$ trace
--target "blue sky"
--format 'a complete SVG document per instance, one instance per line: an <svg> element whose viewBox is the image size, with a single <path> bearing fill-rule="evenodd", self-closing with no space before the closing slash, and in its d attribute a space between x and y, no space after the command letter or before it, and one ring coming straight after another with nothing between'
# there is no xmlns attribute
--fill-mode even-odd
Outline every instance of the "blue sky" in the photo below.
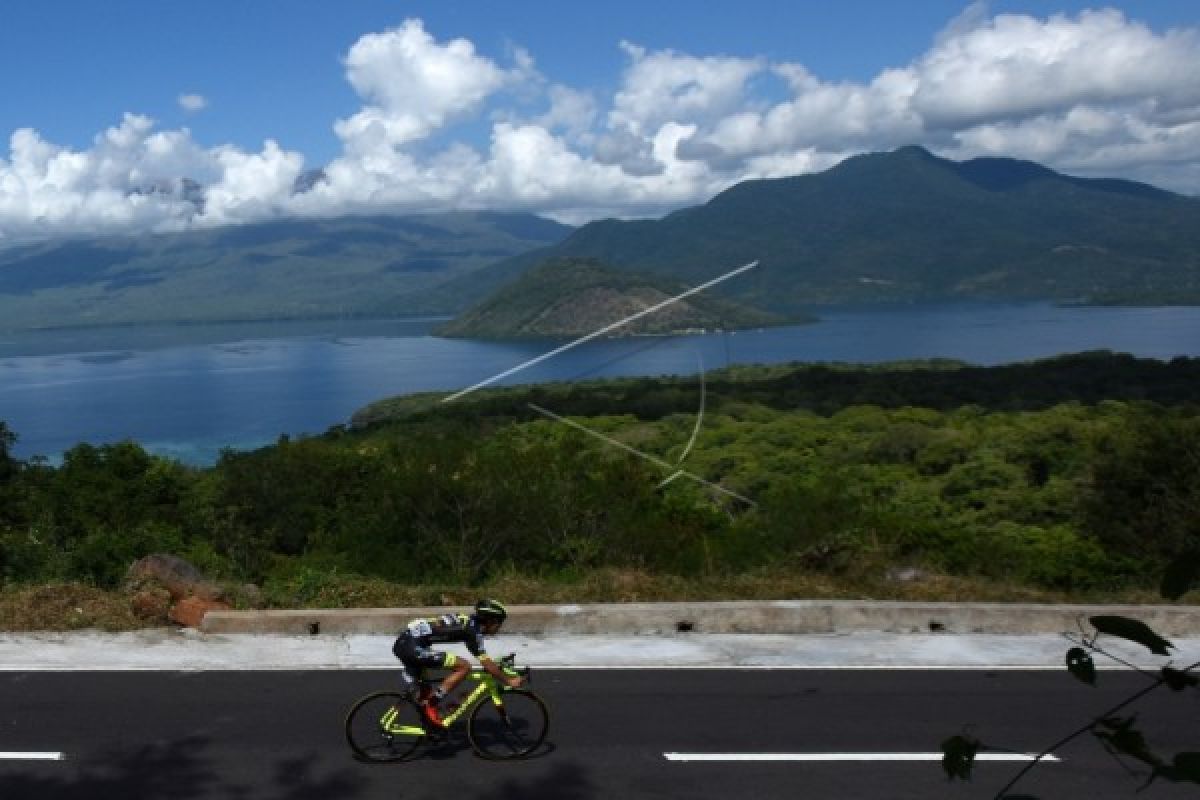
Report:
<svg viewBox="0 0 1200 800"><path fill-rule="evenodd" d="M0 40L0 241L73 232L167 230L203 224L227 224L277 215L491 206L531 210L575 222L604 215L650 215L702 200L738 180L820 170L854 153L918 141L947 158L1013 154L1079 174L1128 176L1192 194L1200 192L1200 94L1186 84L1200 85L1200 8L1194 2L918 2L608 2L602 6L557 2L182 2L44 0L5 6ZM291 185L297 173L330 166L318 191L296 196ZM203 209L181 195L185 176L209 189Z"/></svg>

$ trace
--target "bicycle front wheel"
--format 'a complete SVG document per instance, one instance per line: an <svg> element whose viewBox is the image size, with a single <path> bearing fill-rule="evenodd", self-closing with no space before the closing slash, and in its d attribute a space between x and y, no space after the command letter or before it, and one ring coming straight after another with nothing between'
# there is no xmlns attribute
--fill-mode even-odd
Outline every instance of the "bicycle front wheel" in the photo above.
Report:
<svg viewBox="0 0 1200 800"><path fill-rule="evenodd" d="M345 722L345 732L348 744L357 757L374 762L392 762L402 760L412 753L424 737L425 733L417 708L402 694L394 692L377 692L360 699L348 712Z"/></svg>
<svg viewBox="0 0 1200 800"><path fill-rule="evenodd" d="M486 699L474 708L468 721L467 734L472 747L479 756L490 760L527 758L544 742L548 729L548 712L544 703L538 696L527 690L517 689L503 692L500 696L502 704L498 704Z"/></svg>

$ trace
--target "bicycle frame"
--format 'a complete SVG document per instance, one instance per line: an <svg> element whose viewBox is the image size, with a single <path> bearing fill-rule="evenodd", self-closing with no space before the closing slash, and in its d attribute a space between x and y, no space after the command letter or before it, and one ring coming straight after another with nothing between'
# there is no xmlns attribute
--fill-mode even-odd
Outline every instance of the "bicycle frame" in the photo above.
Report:
<svg viewBox="0 0 1200 800"><path fill-rule="evenodd" d="M462 701L458 708L442 719L447 730L487 696L497 706L503 707L502 689L498 681L489 673L480 667L471 669L467 680L479 683ZM424 726L402 725L393 724L400 713L394 706L386 712L380 720L384 730L393 735L406 736L426 736L429 732ZM506 673L511 671L505 668Z"/></svg>

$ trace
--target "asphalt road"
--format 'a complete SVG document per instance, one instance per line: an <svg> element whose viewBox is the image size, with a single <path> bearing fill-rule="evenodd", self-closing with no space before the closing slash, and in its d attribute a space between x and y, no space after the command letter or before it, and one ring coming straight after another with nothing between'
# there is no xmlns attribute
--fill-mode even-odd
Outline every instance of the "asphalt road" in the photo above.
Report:
<svg viewBox="0 0 1200 800"><path fill-rule="evenodd" d="M560 800L655 798L888 798L991 798L1021 766L1013 763L978 763L973 783L948 783L938 762L668 761L666 753L805 754L938 752L940 742L970 724L985 742L1019 751L1036 752L1147 684L1145 676L1124 672L1101 673L1099 689L1078 684L1063 671L557 670L538 670L532 687L545 697L552 714L548 743L535 758L515 764L478 760L463 740L420 752L411 762L373 766L354 761L342 737L343 714L356 697L389 684L390 673L380 671L0 673L0 796L3 800L205 798L270 800L398 798L542 798ZM1021 794L1046 798L1131 798L1144 778L1130 775L1088 735L1056 752L1064 761L1039 765L1017 788ZM1200 749L1200 703L1195 692L1173 694L1161 689L1134 706L1153 750L1165 754ZM1158 780L1142 798L1196 798L1200 787ZM14 760L13 753L62 752L62 761Z"/></svg>

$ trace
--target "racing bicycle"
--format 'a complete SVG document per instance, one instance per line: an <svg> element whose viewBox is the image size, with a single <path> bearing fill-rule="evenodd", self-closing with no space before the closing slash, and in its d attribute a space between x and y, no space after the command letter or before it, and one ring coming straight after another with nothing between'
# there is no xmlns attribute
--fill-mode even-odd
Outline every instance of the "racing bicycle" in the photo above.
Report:
<svg viewBox="0 0 1200 800"><path fill-rule="evenodd" d="M526 688L510 689L481 668L476 667L468 674L468 685L475 684L462 698L456 709L448 700L443 729L435 728L426 721L416 699L420 688L432 688L422 679L411 691L378 691L367 695L356 702L345 717L345 732L348 744L358 758L372 762L394 762L407 759L420 745L444 741L449 731L465 717L467 739L479 757L494 760L520 759L530 756L544 742L548 729L549 715L543 699ZM531 668L514 666L515 654L510 654L497 662L505 674L524 677L527 685L531 679Z"/></svg>

